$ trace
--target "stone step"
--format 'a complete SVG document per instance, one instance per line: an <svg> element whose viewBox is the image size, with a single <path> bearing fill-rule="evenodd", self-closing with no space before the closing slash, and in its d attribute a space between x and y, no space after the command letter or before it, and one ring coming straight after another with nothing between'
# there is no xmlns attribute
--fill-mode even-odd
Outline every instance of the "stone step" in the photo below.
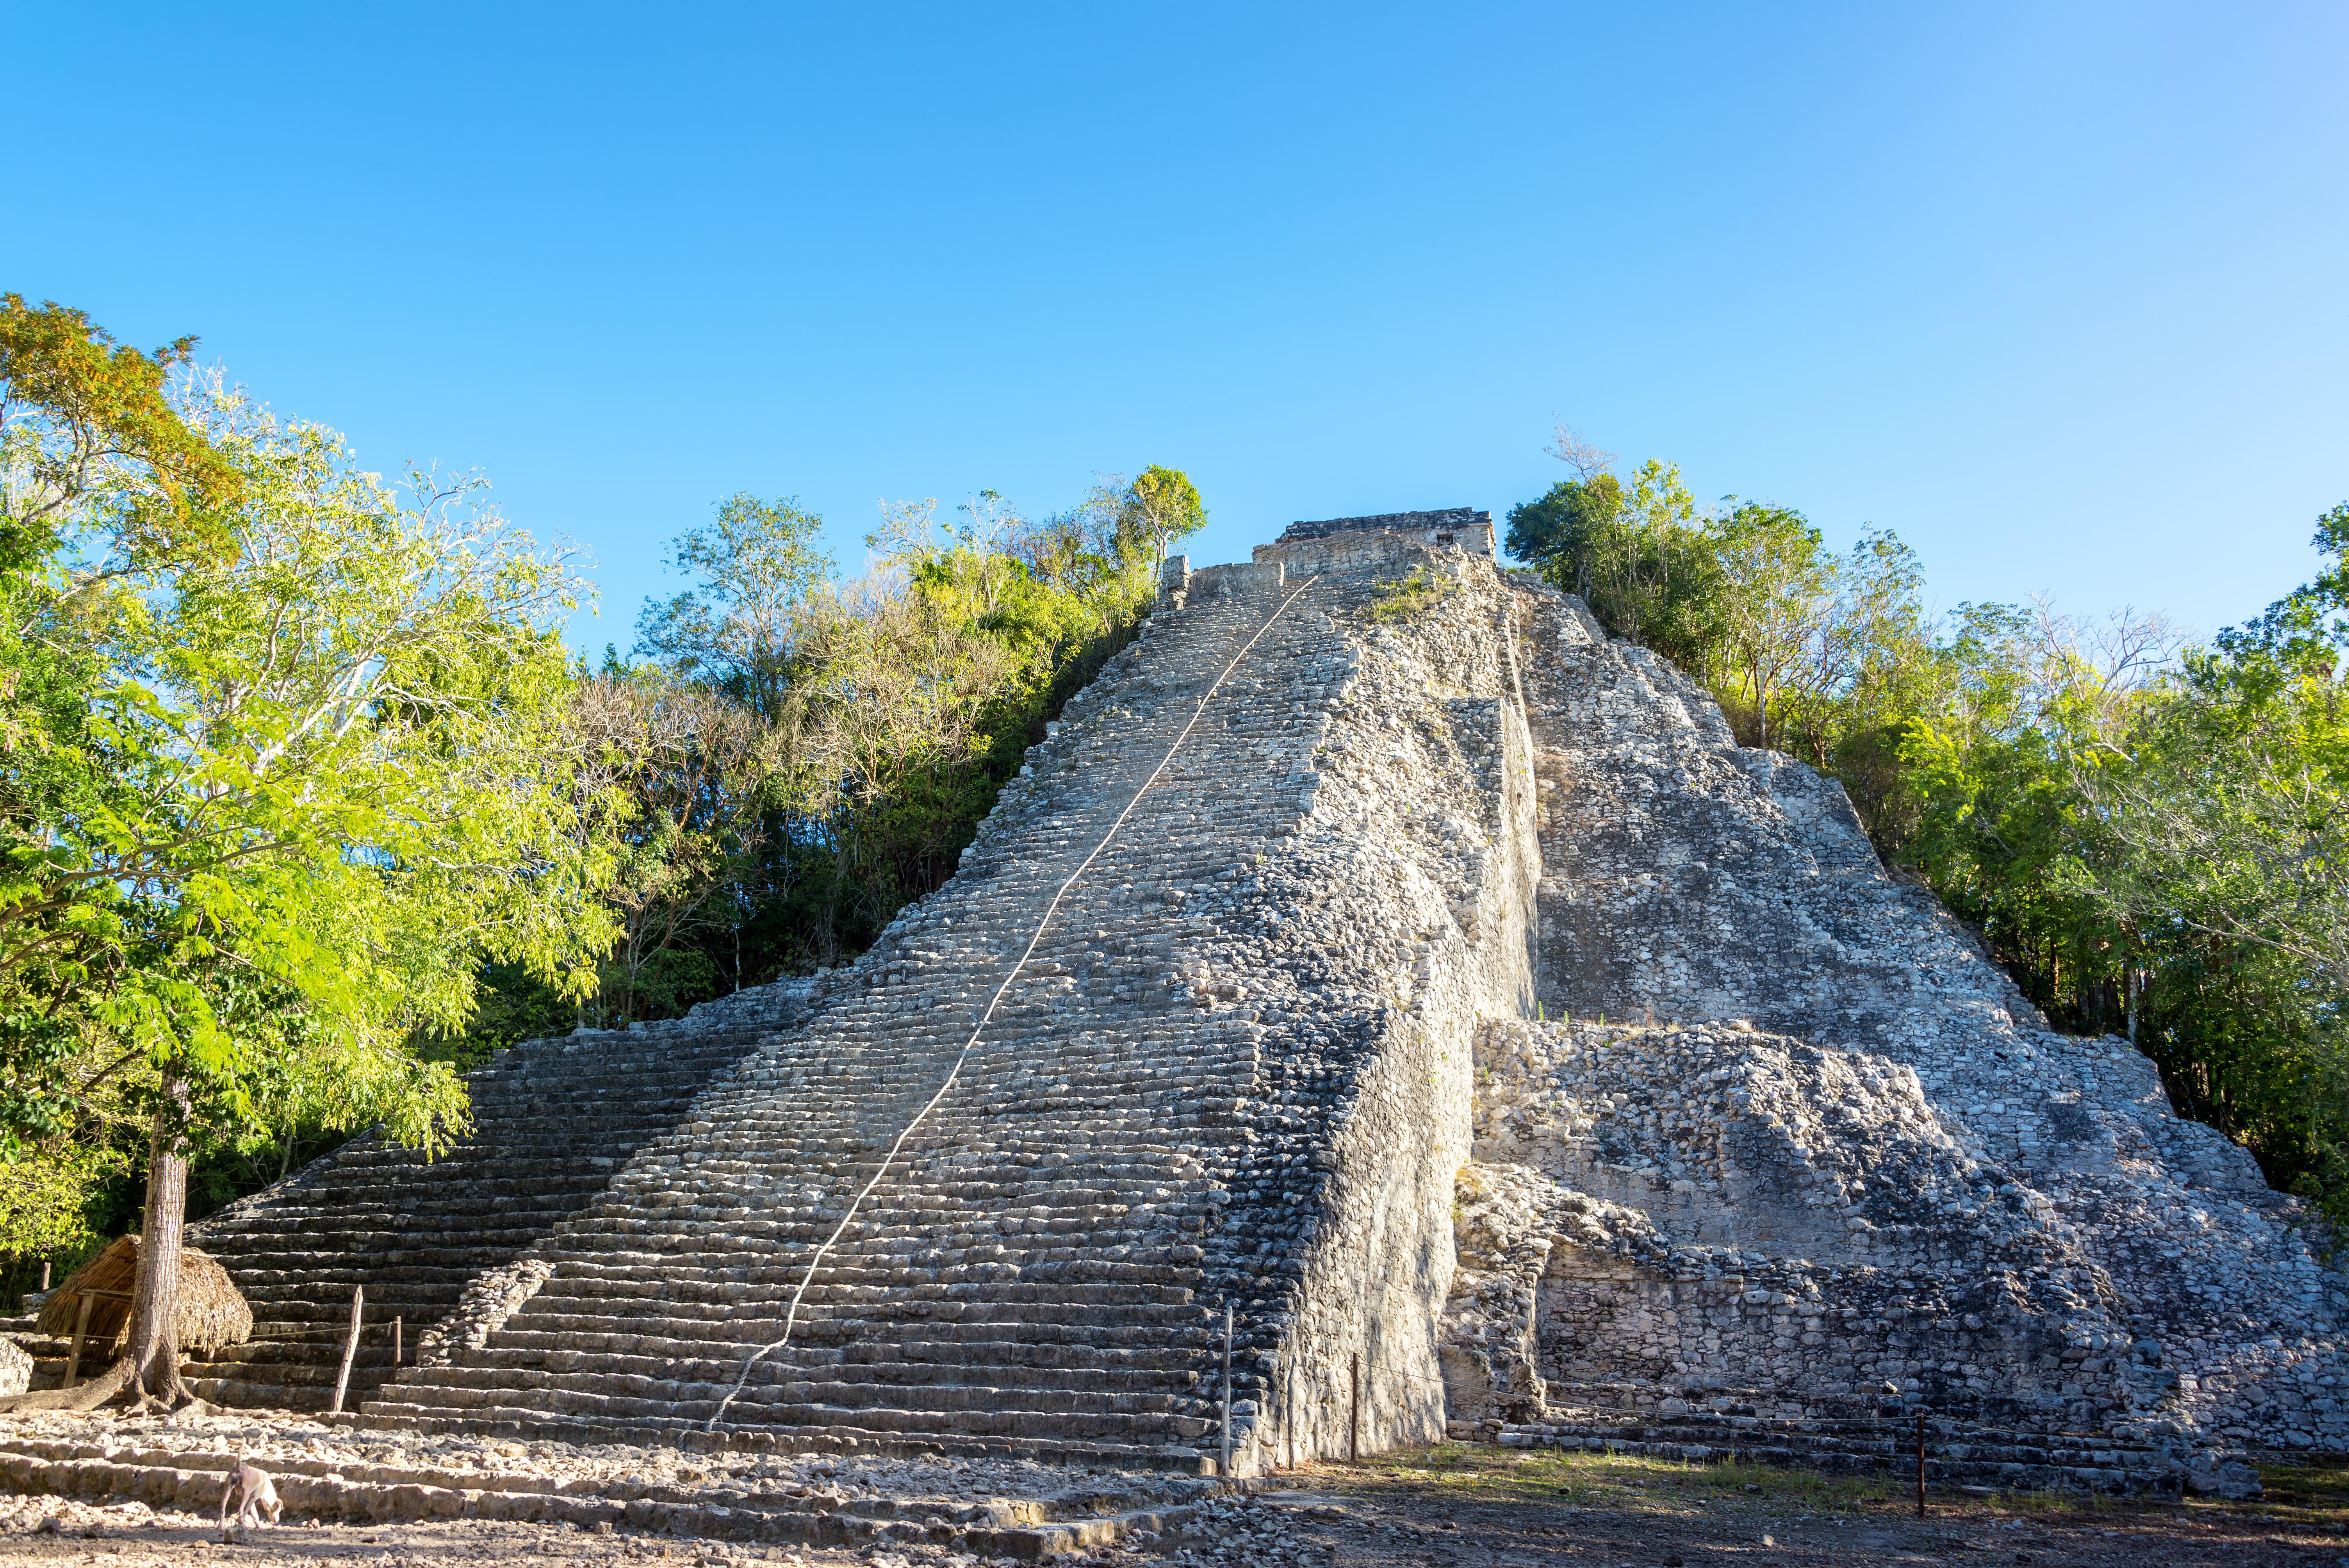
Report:
<svg viewBox="0 0 2349 1568"><path fill-rule="evenodd" d="M1070 1490L975 1503L922 1497L849 1496L829 1490L616 1480L583 1495L560 1474L329 1460L271 1460L266 1462L290 1523L314 1519L367 1523L442 1518L512 1520L740 1542L874 1549L919 1543L946 1552L1035 1561L1105 1546L1128 1534L1174 1530L1228 1487L1203 1477L1174 1482L1094 1475ZM121 1499L212 1514L236 1456L150 1447L0 1440L0 1484L19 1492L100 1501ZM1082 1463L1120 1463L1123 1451L1076 1448L1050 1456ZM1165 1455L1144 1452L1130 1469L1172 1468Z"/></svg>
<svg viewBox="0 0 2349 1568"><path fill-rule="evenodd" d="M1091 1357L1017 1359L1026 1347L1006 1346L1007 1359L988 1359L979 1356L821 1360L771 1357L756 1367L754 1386L790 1386L817 1402L838 1402L823 1389L1009 1387L1062 1390L1089 1398L1143 1395L1158 1398L1190 1389L1207 1367L1205 1357L1187 1357L1185 1362L1106 1366ZM558 1366L568 1373L591 1357L595 1377L667 1383L731 1379L744 1357L709 1358L605 1348L553 1352L504 1347L502 1337L499 1346L468 1353L460 1368L431 1368L411 1380L456 1387L460 1371L467 1383L483 1386L512 1382Z"/></svg>
<svg viewBox="0 0 2349 1568"><path fill-rule="evenodd" d="M1093 1442L1032 1434L1009 1439L956 1435L912 1434L845 1421L808 1427L726 1425L710 1434L700 1422L676 1416L622 1422L553 1416L523 1408L484 1408L467 1416L377 1400L346 1421L412 1431L551 1442L665 1444L703 1452L709 1444L736 1449L856 1454L860 1457L1026 1459L1071 1465L1108 1465L1212 1475L1216 1460L1206 1450L1186 1442L1155 1443Z"/></svg>
<svg viewBox="0 0 2349 1568"><path fill-rule="evenodd" d="M368 1331L353 1384L368 1388L390 1369L367 1365L391 1315L402 1316L409 1341L447 1314L482 1270L502 1264L595 1202L638 1147L672 1132L689 1105L772 1031L761 1024L730 1027L668 1027L523 1043L469 1078L477 1130L468 1141L428 1162L419 1153L362 1140L300 1175L199 1224L191 1237L227 1266L256 1314L254 1339L199 1369L226 1403L313 1403L338 1367L353 1286L367 1290Z"/></svg>
<svg viewBox="0 0 2349 1568"><path fill-rule="evenodd" d="M380 1233L369 1233L348 1248L305 1253L214 1253L218 1257L234 1257L236 1269L253 1279L257 1286L340 1277L350 1283L363 1283L369 1268L390 1277L402 1267L435 1274L452 1267L477 1269L483 1255L502 1255L518 1239L544 1233L542 1230L498 1223L462 1232L431 1233L402 1239L412 1243L396 1246L379 1244L388 1238Z"/></svg>
<svg viewBox="0 0 2349 1568"><path fill-rule="evenodd" d="M885 1357L960 1365L1188 1368L1215 1347L1211 1338L1201 1335L1186 1345L1162 1335L1068 1326L1058 1335L1036 1332L1030 1325L921 1326L921 1334L883 1338L868 1331L814 1337L794 1332L792 1357L796 1361L822 1360L851 1365ZM532 1320L512 1320L498 1338L499 1354L580 1354L728 1359L770 1341L760 1336L719 1341L707 1336L635 1327L603 1331L546 1330Z"/></svg>
<svg viewBox="0 0 2349 1568"><path fill-rule="evenodd" d="M902 1408L930 1412L1023 1410L1076 1417L1160 1414L1190 1408L1160 1375L1128 1383L1087 1371L1084 1387L1070 1387L1067 1370L973 1367L952 1368L825 1368L837 1376L811 1376L805 1368L760 1367L736 1402L739 1408L806 1405L842 1408ZM550 1394L529 1401L537 1407L562 1411L582 1399L618 1399L645 1403L643 1413L657 1413L659 1405L715 1401L730 1387L738 1363L647 1364L646 1371L598 1359L590 1369L569 1366L558 1373L510 1359L485 1363L475 1354L461 1366L414 1369L401 1377L393 1398L422 1405L472 1407L485 1395ZM862 1373L902 1369L905 1377L865 1377Z"/></svg>
<svg viewBox="0 0 2349 1568"><path fill-rule="evenodd" d="M1140 1352L1203 1353L1216 1342L1214 1330L1183 1326L1104 1323L1076 1315L1063 1322L1008 1321L932 1323L903 1319L834 1319L802 1314L792 1325L792 1343L804 1349L832 1351L874 1344L916 1343L972 1347L1014 1343L1038 1347L1040 1354L1062 1354L1076 1348L1098 1356ZM774 1341L782 1327L781 1315L734 1321L684 1318L581 1317L525 1312L508 1320L509 1343L519 1346L544 1344L555 1348L635 1344L678 1347L678 1352L722 1357Z"/></svg>
<svg viewBox="0 0 2349 1568"><path fill-rule="evenodd" d="M726 1425L790 1432L844 1429L918 1440L948 1452L968 1444L984 1452L1035 1440L1149 1448L1204 1439L1213 1425L1206 1418L1152 1410L1120 1411L1074 1401L1045 1400L1034 1390L970 1390L970 1398L919 1404L862 1399L842 1404L758 1396L767 1391L750 1387L729 1408ZM398 1382L361 1408L364 1415L544 1423L553 1419L598 1430L684 1430L704 1423L726 1394L725 1385L652 1384L630 1390L565 1385L558 1388L506 1383L474 1387Z"/></svg>

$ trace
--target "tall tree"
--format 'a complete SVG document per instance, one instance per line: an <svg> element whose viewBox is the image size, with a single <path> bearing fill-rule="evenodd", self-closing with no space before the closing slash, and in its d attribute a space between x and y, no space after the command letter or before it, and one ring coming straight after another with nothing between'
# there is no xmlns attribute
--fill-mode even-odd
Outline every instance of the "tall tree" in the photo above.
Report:
<svg viewBox="0 0 2349 1568"><path fill-rule="evenodd" d="M262 1115L264 1085L328 1084L350 1124L383 1118L390 1136L429 1148L463 1130L464 1095L447 1069L409 1054L417 1031L459 1026L471 1007L479 960L500 956L583 985L613 930L593 892L610 858L574 831L561 717L571 679L551 621L576 600L567 564L497 516L476 483L418 478L406 499L357 468L331 431L281 421L215 383L165 391L154 356L134 365L83 322L77 341L56 314L14 343L5 391L12 416L0 488L20 557L6 576L0 684L51 697L16 708L0 770L7 841L0 902L0 1004L7 1131L23 1147L71 1136L98 1084L131 1085L150 1109L147 1212L122 1378L158 1400L178 1395L175 1300L189 1146L200 1129ZM92 439L60 361L93 366L92 348L146 391L122 399L128 433ZM105 461L60 464L78 446Z"/></svg>
<svg viewBox="0 0 2349 1568"><path fill-rule="evenodd" d="M605 989L622 1026L636 1019L643 1003L673 1000L682 985L665 971L691 953L679 944L712 923L712 902L746 875L767 837L761 811L783 734L725 691L683 680L656 665L605 674L585 683L574 698L573 722L584 748L587 788L600 799L598 829L616 842L618 859L605 894L620 923Z"/></svg>
<svg viewBox="0 0 2349 1568"><path fill-rule="evenodd" d="M1174 542L1200 530L1208 518L1198 490L1184 471L1152 464L1136 476L1124 493L1122 521L1134 533L1154 542L1156 559L1165 560Z"/></svg>
<svg viewBox="0 0 2349 1568"><path fill-rule="evenodd" d="M1732 690L1732 715L1743 719L1747 744L1766 748L1772 740L1774 708L1785 707L1787 688L1823 685L1832 677L1827 663L1837 588L1835 564L1818 531L1793 510L1751 502L1739 506L1720 521L1715 547L1722 568L1718 602L1723 632L1718 655Z"/></svg>
<svg viewBox="0 0 2349 1568"><path fill-rule="evenodd" d="M804 602L831 577L832 561L816 544L823 520L791 499L767 501L742 491L719 503L712 523L687 531L673 544L674 567L698 581L664 603L647 600L638 618L637 654L658 659L678 675L711 683L769 724L780 715L790 685Z"/></svg>

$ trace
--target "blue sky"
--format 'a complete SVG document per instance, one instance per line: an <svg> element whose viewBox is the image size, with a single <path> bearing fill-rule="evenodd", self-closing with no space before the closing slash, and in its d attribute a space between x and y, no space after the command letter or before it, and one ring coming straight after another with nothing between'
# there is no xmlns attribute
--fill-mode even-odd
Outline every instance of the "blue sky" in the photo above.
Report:
<svg viewBox="0 0 2349 1568"><path fill-rule="evenodd" d="M206 354L280 408L345 428L370 467L419 460L485 469L512 513L593 551L605 608L579 642L626 641L638 601L665 588L661 543L735 490L800 496L853 564L878 500L1000 490L1031 512L1068 505L1099 470L1185 467L1214 512L1196 559L1236 559L1292 519L1461 503L1503 511L1562 475L1541 449L1555 417L1628 458L1675 458L1696 490L1800 506L1838 542L1888 525L1920 550L1940 603L2051 592L2071 609L2159 606L2204 632L2250 614L2312 572L2312 521L2349 490L2349 8L2276 5L643 7L7 6L12 198L0 220L0 287L78 304L135 343L195 331Z"/></svg>

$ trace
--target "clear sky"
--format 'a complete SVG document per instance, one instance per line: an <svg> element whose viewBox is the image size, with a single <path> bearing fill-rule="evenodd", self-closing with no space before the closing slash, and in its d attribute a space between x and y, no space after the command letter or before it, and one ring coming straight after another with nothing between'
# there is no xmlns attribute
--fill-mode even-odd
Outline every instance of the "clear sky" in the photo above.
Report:
<svg viewBox="0 0 2349 1568"><path fill-rule="evenodd" d="M0 287L76 304L141 346L184 332L278 408L345 428L368 464L480 467L525 522L585 542L599 562L605 613L577 640L626 642L637 602L663 587L662 542L735 490L801 497L854 565L878 500L1000 490L1031 512L1070 504L1098 470L1185 467L1214 513L1195 560L1238 559L1292 519L1467 503L1500 513L1563 474L1540 450L1555 416L1628 458L1674 458L1702 497L1733 492L1802 507L1840 544L1872 522L1917 545L1940 603L2052 591L2068 608L2162 607L2203 632L2248 615L2310 573L2312 520L2349 492L2349 9L2326 5L906 6L95 6L6 5L9 200L0 212Z"/></svg>

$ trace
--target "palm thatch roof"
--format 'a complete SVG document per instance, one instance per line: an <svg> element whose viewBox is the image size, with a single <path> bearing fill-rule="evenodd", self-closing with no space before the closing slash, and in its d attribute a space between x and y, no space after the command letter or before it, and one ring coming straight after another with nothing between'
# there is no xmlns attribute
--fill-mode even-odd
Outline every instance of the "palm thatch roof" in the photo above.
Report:
<svg viewBox="0 0 2349 1568"><path fill-rule="evenodd" d="M72 1335L79 1310L79 1292L106 1292L94 1297L85 1328L86 1338L102 1346L120 1338L128 1329L140 1237L132 1233L118 1239L50 1294L37 1319L37 1331L57 1338ZM252 1312L223 1267L201 1250L181 1247L177 1307L178 1342L182 1352L201 1357L251 1337L254 1322Z"/></svg>

